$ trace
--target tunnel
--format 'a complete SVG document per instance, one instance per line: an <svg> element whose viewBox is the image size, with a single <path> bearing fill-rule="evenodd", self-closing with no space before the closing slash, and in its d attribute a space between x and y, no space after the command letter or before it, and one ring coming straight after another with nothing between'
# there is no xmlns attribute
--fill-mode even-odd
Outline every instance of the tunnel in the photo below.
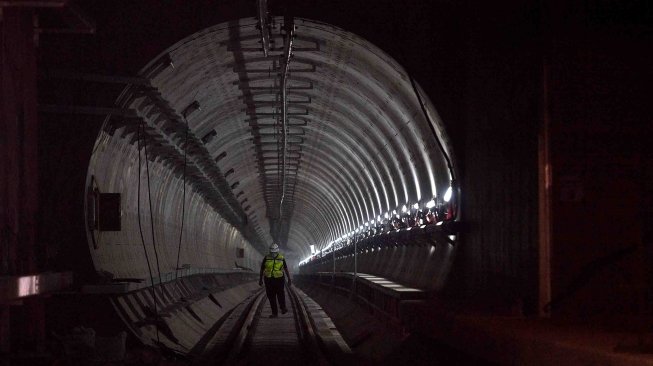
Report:
<svg viewBox="0 0 653 366"><path fill-rule="evenodd" d="M260 36L256 20L241 20L212 27L184 38L142 69L144 87L132 86L121 94L118 104L134 113L135 119L112 118L106 122L98 136L88 171L87 186L102 192L120 192L122 201L122 220L129 225L116 233L89 233L97 248L92 251L96 269L110 272L119 277L144 277L146 268L141 247L115 247L115 243L139 242L138 206L145 215L140 224L147 227L151 215L162 256L160 276L171 273L182 263L197 268L229 268L238 248L245 252L240 265L255 269L270 242L278 242L287 253L290 268L296 268L315 251L324 252L355 234L364 235L408 211L424 210L428 201L435 200L442 206L454 175L446 136L438 115L425 94L397 62L362 38L332 26L299 18L292 20L293 36L289 60L278 61L283 56L281 28L286 26L283 18L271 18L270 38L276 46L267 58L256 51ZM288 64L286 87L280 86L280 70ZM114 261L116 257L134 258L135 262ZM152 244L151 233L144 229L146 243ZM178 250L180 263L174 262ZM153 211L148 212L150 197ZM184 249L180 252L179 235ZM187 222L182 232L181 221Z"/></svg>
<svg viewBox="0 0 653 366"><path fill-rule="evenodd" d="M499 4L448 1L302 2L289 0L201 2L55 0L31 1L0 1L2 36L2 124L0 310L0 365L416 364L467 365L652 365L651 334L651 133L648 103L652 58L643 50L651 43L653 8L644 1L509 1ZM276 243L287 268L281 315L266 295L271 282L262 275Z"/></svg>

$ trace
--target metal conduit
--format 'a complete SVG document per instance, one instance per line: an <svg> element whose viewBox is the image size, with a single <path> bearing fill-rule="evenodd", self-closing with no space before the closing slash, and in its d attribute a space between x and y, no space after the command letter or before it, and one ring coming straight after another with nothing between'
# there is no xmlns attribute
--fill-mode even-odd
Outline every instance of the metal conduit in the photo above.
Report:
<svg viewBox="0 0 653 366"><path fill-rule="evenodd" d="M262 44L263 48L264 56L267 57L269 52L270 44L270 37L268 23L268 19L267 0L258 0L257 3L259 23Z"/></svg>
<svg viewBox="0 0 653 366"><path fill-rule="evenodd" d="M287 83L290 61L292 53L292 45L294 33L294 25L291 17L285 17L284 24L286 32L286 39L283 58L283 64L281 76L282 117L281 119L282 135L281 157L282 162L281 177L281 196L279 206L279 220L281 220L283 216L283 203L285 198L286 178L286 160L287 138L287 129L286 127L288 114L287 91Z"/></svg>

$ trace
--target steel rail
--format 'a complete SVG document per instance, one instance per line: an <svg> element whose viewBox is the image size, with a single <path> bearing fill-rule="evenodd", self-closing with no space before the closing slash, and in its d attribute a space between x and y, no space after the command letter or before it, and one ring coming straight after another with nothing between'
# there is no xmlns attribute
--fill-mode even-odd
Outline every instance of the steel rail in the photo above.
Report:
<svg viewBox="0 0 653 366"><path fill-rule="evenodd" d="M264 293L262 291L253 301L248 313L241 325L240 330L235 338L225 363L228 364L232 364L241 353L247 340L251 338L252 334L252 326L254 322L260 315L264 297Z"/></svg>
<svg viewBox="0 0 653 366"><path fill-rule="evenodd" d="M304 348L311 352L307 355L313 357L312 361L319 365L329 364L325 356L324 352L321 348L314 327L315 326L304 305L293 288L289 286L288 291L295 313L299 322L301 331L299 335L300 339L304 346Z"/></svg>
<svg viewBox="0 0 653 366"><path fill-rule="evenodd" d="M304 355L311 361L318 361L318 364L326 364L326 358L320 347L316 333L313 327L314 325L305 307L292 286L286 288L294 316L297 332L298 340L303 350L309 351ZM257 322L261 315L264 297L263 293L253 300L245 319L241 324L237 335L231 344L228 355L223 364L240 364L239 359L249 348L257 330Z"/></svg>
<svg viewBox="0 0 653 366"><path fill-rule="evenodd" d="M216 333L222 333L221 342L204 342L213 344L214 349L206 350L194 360L193 365L207 365L212 364L239 365L248 363L246 357L252 347L259 325L259 321L265 301L265 292L260 289L256 295L246 300L233 310L234 314L230 315L228 320L222 322ZM297 334L298 346L303 358L309 363L322 365L339 364L338 352L330 355L330 349L319 336L316 323L311 314L306 303L295 290L294 286L287 286L286 288ZM221 338L218 334L211 337Z"/></svg>
<svg viewBox="0 0 653 366"><path fill-rule="evenodd" d="M198 366L220 364L227 363L233 356L233 350L237 345L242 346L241 333L249 327L254 316L258 311L261 305L265 295L262 289L257 291L253 297L248 298L231 310L227 319L221 320L222 324L215 330L213 335L206 340L204 347L213 347L202 351L196 350L201 354L193 360L192 365Z"/></svg>

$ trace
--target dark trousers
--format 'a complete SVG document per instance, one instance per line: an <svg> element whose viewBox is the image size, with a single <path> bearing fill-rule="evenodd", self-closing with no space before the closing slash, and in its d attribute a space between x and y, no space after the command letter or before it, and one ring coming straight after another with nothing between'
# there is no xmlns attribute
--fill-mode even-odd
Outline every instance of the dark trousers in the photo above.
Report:
<svg viewBox="0 0 653 366"><path fill-rule="evenodd" d="M278 278L264 278L267 297L270 303L272 314L278 314L277 303L278 299L279 306L282 310L286 310L285 297L285 293L284 289L285 279L284 277Z"/></svg>

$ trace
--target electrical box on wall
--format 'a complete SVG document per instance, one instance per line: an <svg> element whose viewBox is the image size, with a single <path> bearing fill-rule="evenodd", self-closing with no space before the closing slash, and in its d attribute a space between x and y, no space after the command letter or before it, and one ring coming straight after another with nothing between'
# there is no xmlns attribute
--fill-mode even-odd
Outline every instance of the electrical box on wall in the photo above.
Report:
<svg viewBox="0 0 653 366"><path fill-rule="evenodd" d="M121 231L121 193L99 193L97 205L98 215L97 214L98 222L98 229L101 231Z"/></svg>

